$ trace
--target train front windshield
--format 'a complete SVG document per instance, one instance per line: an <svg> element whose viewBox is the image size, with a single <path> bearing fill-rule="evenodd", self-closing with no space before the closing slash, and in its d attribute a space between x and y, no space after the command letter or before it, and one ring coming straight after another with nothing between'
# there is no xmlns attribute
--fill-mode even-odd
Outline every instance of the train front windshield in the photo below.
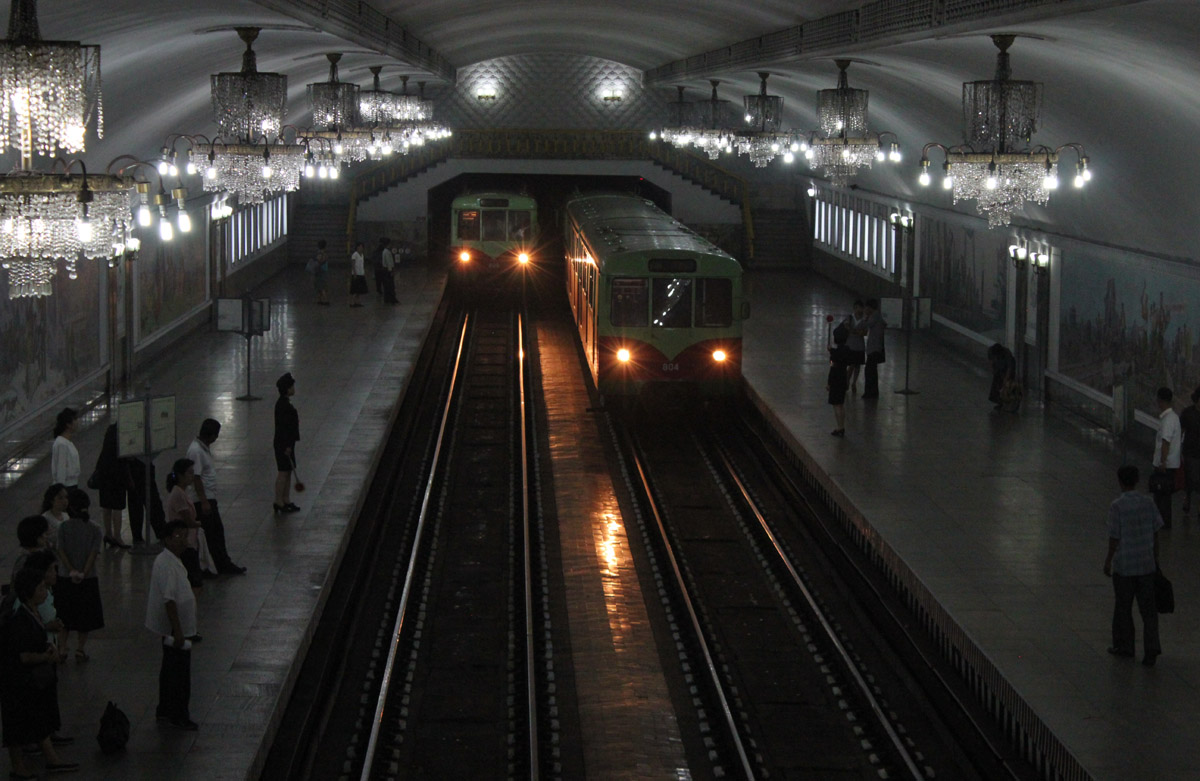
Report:
<svg viewBox="0 0 1200 781"><path fill-rule="evenodd" d="M733 324L733 280L723 278L613 278L610 316L612 325L620 327L644 327L650 323L659 328L676 328L702 327L725 328Z"/></svg>
<svg viewBox="0 0 1200 781"><path fill-rule="evenodd" d="M522 242L530 241L532 237L532 211L523 210L493 209L462 210L457 213L456 234L459 241Z"/></svg>

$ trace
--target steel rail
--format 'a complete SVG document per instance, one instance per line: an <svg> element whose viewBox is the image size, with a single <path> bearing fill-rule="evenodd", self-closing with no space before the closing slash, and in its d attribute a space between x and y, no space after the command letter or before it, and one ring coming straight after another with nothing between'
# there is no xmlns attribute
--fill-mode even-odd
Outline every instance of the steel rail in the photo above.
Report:
<svg viewBox="0 0 1200 781"><path fill-rule="evenodd" d="M539 778L538 722L534 639L532 555L534 546L530 524L529 501L529 446L527 432L527 390L523 319L519 313L517 318L518 376L518 397L520 436L522 520L524 547L525 645L526 649L527 713L529 736L529 778L535 781Z"/></svg>
<svg viewBox="0 0 1200 781"><path fill-rule="evenodd" d="M657 505L653 497L649 478L635 447L631 447L631 455L645 494L650 511L659 530L667 558L679 586L679 591L693 628L694 635L703 655L705 664L717 695L729 734L735 746L745 779L755 779L755 773L747 753L711 651L705 638L704 631L688 590L684 577Z"/></svg>
<svg viewBox="0 0 1200 781"><path fill-rule="evenodd" d="M414 533L412 546L403 589L387 658L383 673L371 730L364 757L364 765L359 777L363 781L367 781L371 774L387 699L389 693L403 625L415 575L421 540L428 515L447 426L456 392L461 361L471 319L469 313L464 319L449 385L449 389L439 427L428 479L424 491L417 526Z"/></svg>
<svg viewBox="0 0 1200 781"><path fill-rule="evenodd" d="M806 586L771 528L723 450L717 449L720 459L743 499L772 545L795 585L804 598L853 679L860 693L864 696L877 720L884 730L893 746L899 753L911 777L920 781L924 781L925 775L918 766L866 681L826 615L817 603L810 589Z"/></svg>

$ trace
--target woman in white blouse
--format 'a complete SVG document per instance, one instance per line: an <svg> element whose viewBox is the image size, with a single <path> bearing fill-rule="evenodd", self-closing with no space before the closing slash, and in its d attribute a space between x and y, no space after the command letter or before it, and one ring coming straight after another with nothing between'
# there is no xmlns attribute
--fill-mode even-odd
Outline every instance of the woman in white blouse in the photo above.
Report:
<svg viewBox="0 0 1200 781"><path fill-rule="evenodd" d="M80 458L72 439L78 428L78 416L75 410L66 407L57 416L54 431L55 438L52 447L52 482L62 484L65 488L77 487L79 483L80 469Z"/></svg>
<svg viewBox="0 0 1200 781"><path fill-rule="evenodd" d="M357 242L354 252L351 256L351 272L349 288L351 307L362 307L358 297L368 292L365 271L365 246L363 242Z"/></svg>

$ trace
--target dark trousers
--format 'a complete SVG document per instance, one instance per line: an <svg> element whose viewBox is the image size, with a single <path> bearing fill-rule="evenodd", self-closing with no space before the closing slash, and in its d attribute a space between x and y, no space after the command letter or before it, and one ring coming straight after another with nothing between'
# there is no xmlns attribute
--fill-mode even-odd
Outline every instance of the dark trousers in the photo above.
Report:
<svg viewBox="0 0 1200 781"><path fill-rule="evenodd" d="M376 293L382 296L385 294L385 289L386 283L385 278L391 274L380 266L376 266L374 269L374 276Z"/></svg>
<svg viewBox="0 0 1200 781"><path fill-rule="evenodd" d="M155 716L161 718L185 721L190 719L189 709L190 693L190 650L178 649L164 643L162 647L163 655L159 678L159 700Z"/></svg>
<svg viewBox="0 0 1200 781"><path fill-rule="evenodd" d="M128 466L131 481L128 493L128 509L133 542L144 542L144 527L146 500L146 465L141 459L129 458L125 462ZM152 465L150 470L151 488L150 497L151 515L151 526L156 536L162 536L158 533L165 525L165 512L157 487L155 470Z"/></svg>
<svg viewBox="0 0 1200 781"><path fill-rule="evenodd" d="M1132 603L1136 600L1143 624L1143 639L1144 653L1148 655L1158 655L1161 651L1158 624L1158 615L1155 600L1155 573L1136 576L1122 576L1114 573L1112 577L1115 599L1112 623L1112 644L1116 650L1132 654L1135 649L1135 630L1132 614Z"/></svg>
<svg viewBox="0 0 1200 781"><path fill-rule="evenodd" d="M1165 492L1153 492L1154 501L1163 520L1165 526L1171 526L1172 516L1172 504L1173 490ZM1172 478L1170 485L1174 486L1175 473L1175 469L1165 469L1166 474Z"/></svg>
<svg viewBox="0 0 1200 781"><path fill-rule="evenodd" d="M877 398L879 394L878 381L878 367L882 353L872 353L867 356L864 372L864 390L862 398Z"/></svg>
<svg viewBox="0 0 1200 781"><path fill-rule="evenodd" d="M383 290L385 303L398 303L396 296L396 291L395 280L393 272L385 270L383 280Z"/></svg>
<svg viewBox="0 0 1200 781"><path fill-rule="evenodd" d="M236 566L232 561L227 551L224 528L220 515L217 500L210 500L211 513L207 515L203 514L200 503L195 504L196 511L201 523L213 562L219 572L227 572Z"/></svg>

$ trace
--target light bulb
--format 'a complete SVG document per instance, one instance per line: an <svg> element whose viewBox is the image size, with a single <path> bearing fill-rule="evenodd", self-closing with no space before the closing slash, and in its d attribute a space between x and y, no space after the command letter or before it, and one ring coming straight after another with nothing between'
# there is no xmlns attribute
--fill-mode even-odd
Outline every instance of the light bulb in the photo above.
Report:
<svg viewBox="0 0 1200 781"><path fill-rule="evenodd" d="M316 174L316 170L314 166L310 163L305 166L304 173L305 177L310 178L314 177Z"/></svg>
<svg viewBox="0 0 1200 781"><path fill-rule="evenodd" d="M152 221L152 216L150 208L147 204L143 204L138 207L137 218L138 224L143 227L147 227L151 225Z"/></svg>
<svg viewBox="0 0 1200 781"><path fill-rule="evenodd" d="M1073 183L1075 188L1081 188L1085 185L1085 180L1082 174L1077 174L1074 178Z"/></svg>
<svg viewBox="0 0 1200 781"><path fill-rule="evenodd" d="M807 148L804 152L805 158L808 160L812 160L814 156L814 152L811 148Z"/></svg>
<svg viewBox="0 0 1200 781"><path fill-rule="evenodd" d="M335 143L333 149L335 154L339 155L343 153L344 149L343 145L340 141Z"/></svg>
<svg viewBox="0 0 1200 781"><path fill-rule="evenodd" d="M125 249L130 252L137 252L140 248L140 239L137 237L132 235L125 240Z"/></svg>
<svg viewBox="0 0 1200 781"><path fill-rule="evenodd" d="M262 167L261 172L264 179L270 179L273 173L272 167L268 164L264 164Z"/></svg>
<svg viewBox="0 0 1200 781"><path fill-rule="evenodd" d="M82 216L76 220L77 235L80 242L86 244L91 243L93 239L93 228L91 220L86 216Z"/></svg>
<svg viewBox="0 0 1200 781"><path fill-rule="evenodd" d="M989 190L995 190L998 186L998 178L994 175L989 175L985 181L985 187Z"/></svg>
<svg viewBox="0 0 1200 781"><path fill-rule="evenodd" d="M810 186L806 192L809 197L815 197L817 193L815 186Z"/></svg>
<svg viewBox="0 0 1200 781"><path fill-rule="evenodd" d="M168 175L172 177L178 177L178 167L174 164L170 164L168 167Z"/></svg>
<svg viewBox="0 0 1200 781"><path fill-rule="evenodd" d="M791 152L800 151L800 145L793 141L790 145L789 148Z"/></svg>
<svg viewBox="0 0 1200 781"><path fill-rule="evenodd" d="M198 170L194 162L189 158L185 168L187 175L195 175Z"/></svg>
<svg viewBox="0 0 1200 781"><path fill-rule="evenodd" d="M886 154L881 148L876 151L875 157L877 161L882 162L886 159Z"/></svg>
<svg viewBox="0 0 1200 781"><path fill-rule="evenodd" d="M931 183L931 178L927 170L922 170L922 171L919 177L919 182L921 186L927 186Z"/></svg>
<svg viewBox="0 0 1200 781"><path fill-rule="evenodd" d="M1084 181L1090 181L1092 177L1091 169L1086 167L1082 169L1081 175Z"/></svg>
<svg viewBox="0 0 1200 781"><path fill-rule="evenodd" d="M892 150L890 151L889 156L890 161L896 163L902 161L902 155L898 147L893 146Z"/></svg>
<svg viewBox="0 0 1200 781"><path fill-rule="evenodd" d="M1047 174L1043 181L1043 187L1047 190L1056 190L1059 184L1059 181L1056 175L1052 174Z"/></svg>
<svg viewBox="0 0 1200 781"><path fill-rule="evenodd" d="M215 166L210 165L206 168L205 173L206 178L214 181L217 177L217 170Z"/></svg>
<svg viewBox="0 0 1200 781"><path fill-rule="evenodd" d="M948 190L952 189L953 185L953 176L949 175L946 175L942 182L943 189Z"/></svg>
<svg viewBox="0 0 1200 781"><path fill-rule="evenodd" d="M851 156L849 148L843 148L842 153L841 151L841 156L843 160L849 160Z"/></svg>
<svg viewBox="0 0 1200 781"><path fill-rule="evenodd" d="M168 220L164 219L159 221L159 231L160 239L165 242L170 242L174 236L174 231L171 222Z"/></svg>
<svg viewBox="0 0 1200 781"><path fill-rule="evenodd" d="M657 140L657 133L654 131L650 131L649 135L649 139L652 140Z"/></svg>
<svg viewBox="0 0 1200 781"><path fill-rule="evenodd" d="M321 165L318 170L318 177L322 179L327 179L329 176L329 170L327 166Z"/></svg>
<svg viewBox="0 0 1200 781"><path fill-rule="evenodd" d="M773 142L770 147L772 152L776 153L780 152L781 148L778 142Z"/></svg>
<svg viewBox="0 0 1200 781"><path fill-rule="evenodd" d="M191 231L192 225L190 217L186 210L180 209L177 215L177 222L180 232L187 233Z"/></svg>
<svg viewBox="0 0 1200 781"><path fill-rule="evenodd" d="M169 163L165 159L158 161L157 166L156 165L159 175L167 175L169 168Z"/></svg>
<svg viewBox="0 0 1200 781"><path fill-rule="evenodd" d="M331 179L335 179L339 178L339 168L335 166L330 169L329 175Z"/></svg>
<svg viewBox="0 0 1200 781"><path fill-rule="evenodd" d="M790 164L794 162L794 154L790 151L784 154L783 159L783 163Z"/></svg>

